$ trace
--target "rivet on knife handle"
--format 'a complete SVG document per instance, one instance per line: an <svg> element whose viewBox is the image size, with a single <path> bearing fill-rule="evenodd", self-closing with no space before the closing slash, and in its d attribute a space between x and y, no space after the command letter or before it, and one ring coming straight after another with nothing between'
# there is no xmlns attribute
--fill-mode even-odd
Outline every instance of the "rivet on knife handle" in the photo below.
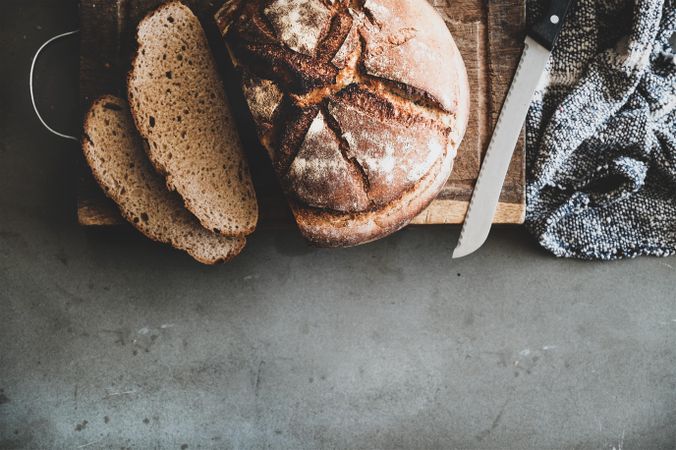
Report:
<svg viewBox="0 0 676 450"><path fill-rule="evenodd" d="M545 12L528 30L528 35L545 48L551 51L553 47L557 37L563 26L564 21L570 6L574 0L551 0Z"/></svg>

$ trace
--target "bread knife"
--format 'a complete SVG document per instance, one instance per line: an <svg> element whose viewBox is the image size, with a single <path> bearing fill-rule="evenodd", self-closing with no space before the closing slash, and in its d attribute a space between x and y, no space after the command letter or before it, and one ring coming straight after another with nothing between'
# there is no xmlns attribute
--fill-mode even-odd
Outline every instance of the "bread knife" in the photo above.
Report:
<svg viewBox="0 0 676 450"><path fill-rule="evenodd" d="M479 174L457 246L453 254L453 258L461 258L474 252L482 246L488 237L509 166L526 117L533 94L542 75L557 37L563 25L572 0L550 0L542 18L528 27L524 45L524 50L500 114Z"/></svg>

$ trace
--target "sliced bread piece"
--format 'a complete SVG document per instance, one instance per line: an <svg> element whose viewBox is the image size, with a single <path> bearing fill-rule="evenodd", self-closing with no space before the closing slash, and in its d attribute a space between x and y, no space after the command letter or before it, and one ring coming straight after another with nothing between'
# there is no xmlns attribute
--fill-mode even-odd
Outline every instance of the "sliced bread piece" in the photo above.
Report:
<svg viewBox="0 0 676 450"><path fill-rule="evenodd" d="M94 102L85 119L84 125L83 152L92 172L104 191L118 206L124 218L145 235L154 240L169 244L188 253L197 260L205 264L213 264L230 260L241 252L246 242L245 238L228 238L205 229L184 207L178 195L167 190L161 177L153 169L145 154L142 142L134 126L127 104L121 99L111 96L105 96Z"/></svg>
<svg viewBox="0 0 676 450"><path fill-rule="evenodd" d="M172 1L161 6L141 21L137 31L138 49L128 77L128 93L131 110L138 130L148 144L148 155L155 168L166 177L167 187L179 193L188 209L200 220L204 227L227 236L249 235L254 231L258 217L258 207L248 166L222 84L202 26L190 9L178 1Z"/></svg>

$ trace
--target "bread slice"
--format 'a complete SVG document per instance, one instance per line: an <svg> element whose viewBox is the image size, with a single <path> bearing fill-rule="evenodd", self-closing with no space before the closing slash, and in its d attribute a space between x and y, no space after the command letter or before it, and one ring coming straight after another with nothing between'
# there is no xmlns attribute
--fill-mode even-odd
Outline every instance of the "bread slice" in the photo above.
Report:
<svg viewBox="0 0 676 450"><path fill-rule="evenodd" d="M137 30L138 49L128 76L128 93L131 110L138 130L148 144L148 155L155 168L166 177L167 186L180 194L186 206L201 222L204 227L227 236L239 236L251 234L255 229L258 217L258 208L249 169L223 87L203 29L199 21L189 8L177 1L172 1L161 6L142 20Z"/></svg>
<svg viewBox="0 0 676 450"><path fill-rule="evenodd" d="M83 153L95 177L105 192L118 206L124 218L145 235L154 240L169 244L188 253L197 260L205 264L213 264L230 260L241 252L246 242L245 238L228 238L205 229L184 207L179 196L167 190L161 177L154 171L145 154L142 142L134 126L127 104L121 99L111 96L104 96L93 103L84 121Z"/></svg>

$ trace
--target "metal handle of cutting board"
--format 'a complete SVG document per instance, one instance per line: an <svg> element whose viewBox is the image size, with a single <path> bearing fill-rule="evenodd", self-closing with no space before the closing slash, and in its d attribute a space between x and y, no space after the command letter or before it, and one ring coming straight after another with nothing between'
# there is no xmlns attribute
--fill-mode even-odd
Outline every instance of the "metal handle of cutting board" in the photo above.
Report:
<svg viewBox="0 0 676 450"><path fill-rule="evenodd" d="M34 73L37 60L44 49L57 40L79 33L79 29L53 36L42 44L35 53L32 60L29 76L29 88L32 105L34 112L44 128L48 130L51 133L59 137L70 140L79 141L77 137L62 133L56 130L46 123L39 111L35 100L34 89Z"/></svg>

